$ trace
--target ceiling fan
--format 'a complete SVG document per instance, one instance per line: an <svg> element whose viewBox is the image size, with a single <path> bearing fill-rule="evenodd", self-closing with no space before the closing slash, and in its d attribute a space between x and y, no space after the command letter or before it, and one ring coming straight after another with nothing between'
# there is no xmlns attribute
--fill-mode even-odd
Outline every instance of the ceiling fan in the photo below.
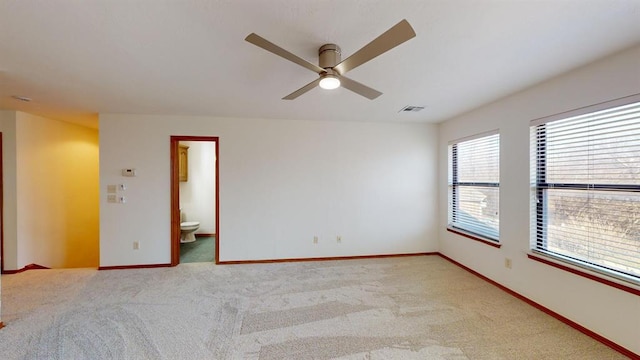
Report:
<svg viewBox="0 0 640 360"><path fill-rule="evenodd" d="M344 76L344 74L416 36L415 32L407 20L403 20L398 23L346 59L341 62L341 50L336 44L324 44L319 49L319 67L289 52L254 33L249 34L244 40L317 73L319 78L288 95L282 100L292 100L318 86L325 89L334 89L341 86L367 98L373 100L383 93Z"/></svg>

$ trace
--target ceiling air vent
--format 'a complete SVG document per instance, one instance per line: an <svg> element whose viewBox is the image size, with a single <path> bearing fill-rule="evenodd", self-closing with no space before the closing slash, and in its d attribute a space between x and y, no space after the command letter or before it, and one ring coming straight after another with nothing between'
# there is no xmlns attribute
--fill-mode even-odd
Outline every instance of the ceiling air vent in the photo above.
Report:
<svg viewBox="0 0 640 360"><path fill-rule="evenodd" d="M424 109L426 107L422 106L414 106L408 105L404 107L398 112L418 112Z"/></svg>
<svg viewBox="0 0 640 360"><path fill-rule="evenodd" d="M14 95L10 97L14 98L13 99L24 102L31 102L32 100L33 99L24 96Z"/></svg>

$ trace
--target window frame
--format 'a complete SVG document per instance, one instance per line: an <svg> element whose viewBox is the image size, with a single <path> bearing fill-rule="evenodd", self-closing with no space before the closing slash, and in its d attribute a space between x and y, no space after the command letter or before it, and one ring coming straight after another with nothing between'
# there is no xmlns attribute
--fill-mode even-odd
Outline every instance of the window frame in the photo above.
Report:
<svg viewBox="0 0 640 360"><path fill-rule="evenodd" d="M531 175L532 183L531 200L536 205L531 207L530 242L528 258L551 266L639 295L640 276L630 274L585 260L548 250L546 233L547 229L548 202L546 194L549 189L560 189L590 191L596 190L610 192L621 191L640 192L640 185L620 184L611 183L607 184L597 183L551 183L547 181L547 150L547 137L546 124L556 121L593 113L622 106L640 102L640 94L629 96L534 120L530 121L530 133L536 135L535 146L532 140L531 149L531 171L536 173ZM634 284L634 288L627 285Z"/></svg>
<svg viewBox="0 0 640 360"><path fill-rule="evenodd" d="M455 220L457 213L454 208L459 209L460 203L459 187L468 187L497 188L499 194L500 183L498 175L498 182L478 182L474 181L460 182L458 179L458 145L463 142L480 139L491 136L498 135L498 174L500 171L500 133L498 129L489 131L450 141L448 145L449 169L448 173L449 177L448 186L448 205L447 212L448 218L447 227L447 231L469 238L497 248L501 247L499 232L500 232L499 221L498 222L497 236L496 237L463 227L455 225ZM500 217L500 212L498 209L498 217Z"/></svg>

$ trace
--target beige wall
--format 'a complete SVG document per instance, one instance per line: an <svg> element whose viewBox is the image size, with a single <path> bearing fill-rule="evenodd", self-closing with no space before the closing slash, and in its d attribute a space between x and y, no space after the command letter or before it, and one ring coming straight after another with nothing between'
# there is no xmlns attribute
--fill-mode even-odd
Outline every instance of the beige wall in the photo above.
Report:
<svg viewBox="0 0 640 360"><path fill-rule="evenodd" d="M17 248L16 244L17 232L17 228L16 209L17 205L16 188L16 112L12 111L0 111L0 132L2 132L2 145L3 187L3 229L4 247L3 251L4 257L4 265L5 269L16 269L17 265Z"/></svg>
<svg viewBox="0 0 640 360"><path fill-rule="evenodd" d="M535 119L610 100L640 93L640 47L636 47L586 66L491 104L440 124L439 189L440 196L439 207L440 252L476 271L636 353L640 353L640 297L571 273L528 259L529 247L530 186L529 167L529 122ZM500 158L500 240L503 245L500 249L493 248L446 231L447 223L447 167L447 145L449 141L499 128L501 141ZM506 257L512 260L512 269L507 269L504 265Z"/></svg>
<svg viewBox="0 0 640 360"><path fill-rule="evenodd" d="M17 199L17 269L32 263L54 268L89 267L97 267L99 256L99 232L98 177L99 159L97 130L18 112L16 125Z"/></svg>
<svg viewBox="0 0 640 360"><path fill-rule="evenodd" d="M247 119L183 116L163 116L120 114L100 114L100 173L101 189L100 212L100 266L165 264L170 262L170 135L219 136L219 225L220 257L221 261L370 255L437 251L436 224L437 177L435 173L437 157L436 126L427 124L375 123ZM107 203L106 185L127 183L125 204ZM137 177L121 177L122 168L137 168ZM140 249L133 250L133 241L140 241ZM313 244L313 236L319 236L319 243ZM342 243L335 241L338 235L342 235Z"/></svg>
<svg viewBox="0 0 640 360"><path fill-rule="evenodd" d="M3 199L2 203L3 229L2 228L5 243L7 239L15 239L16 229L15 211L16 205L15 186L16 188L15 169L16 165L15 160L15 136L16 116L15 112L9 111L0 111L0 131L2 138L2 189ZM15 262L15 246L12 248L4 248L4 254L5 258L11 253ZM1 283L0 286L0 322L2 322L1 311L2 307L1 296ZM15 265L3 259L6 265Z"/></svg>

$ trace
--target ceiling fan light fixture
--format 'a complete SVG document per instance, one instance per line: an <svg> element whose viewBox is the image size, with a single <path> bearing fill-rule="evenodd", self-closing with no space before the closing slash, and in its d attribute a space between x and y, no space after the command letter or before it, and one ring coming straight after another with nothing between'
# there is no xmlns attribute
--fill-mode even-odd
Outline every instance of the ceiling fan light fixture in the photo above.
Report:
<svg viewBox="0 0 640 360"><path fill-rule="evenodd" d="M340 87L340 80L334 75L328 74L324 76L323 76L319 83L319 85L322 89L331 90L335 89L339 87Z"/></svg>

